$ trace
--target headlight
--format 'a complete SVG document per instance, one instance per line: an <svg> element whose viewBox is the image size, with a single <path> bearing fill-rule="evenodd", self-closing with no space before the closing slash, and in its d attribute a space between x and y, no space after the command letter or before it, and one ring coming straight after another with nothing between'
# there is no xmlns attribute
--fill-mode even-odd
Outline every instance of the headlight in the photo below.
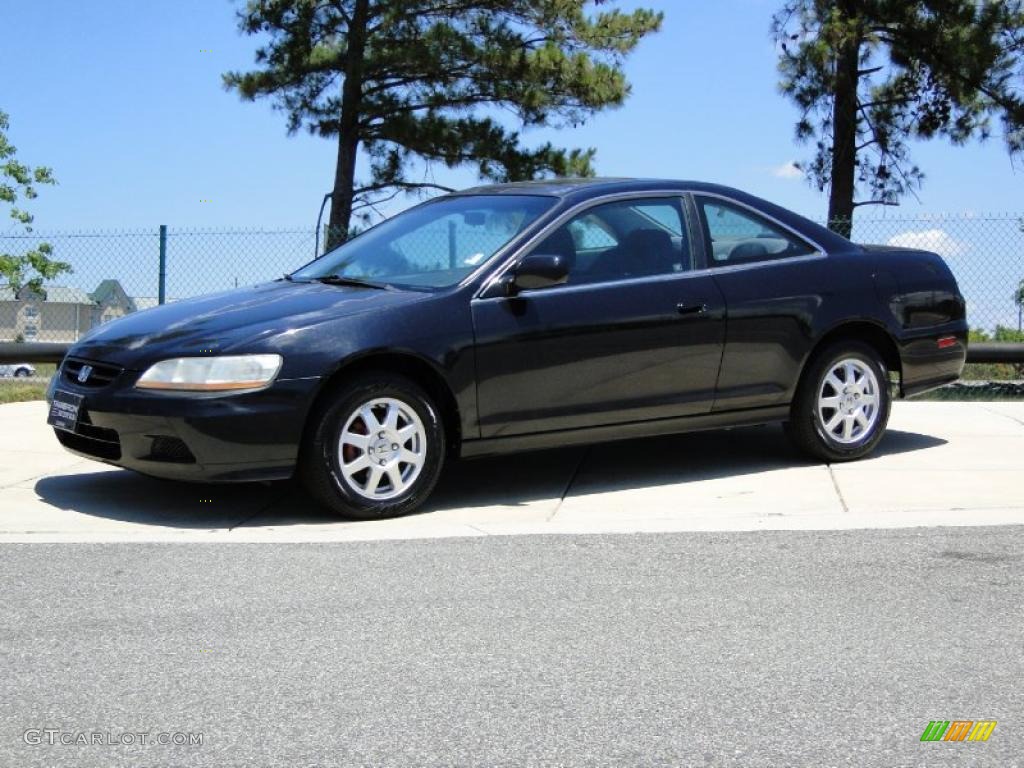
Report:
<svg viewBox="0 0 1024 768"><path fill-rule="evenodd" d="M150 367L136 383L136 387L146 389L206 392L259 389L268 385L276 378L284 358L275 354L260 354L256 355L175 358L159 362Z"/></svg>

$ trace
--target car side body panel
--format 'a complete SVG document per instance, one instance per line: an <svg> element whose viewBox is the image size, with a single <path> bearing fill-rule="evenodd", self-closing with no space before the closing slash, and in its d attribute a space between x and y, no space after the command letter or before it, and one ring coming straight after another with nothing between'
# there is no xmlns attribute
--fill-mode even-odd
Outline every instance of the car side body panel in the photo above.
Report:
<svg viewBox="0 0 1024 768"><path fill-rule="evenodd" d="M706 413L712 408L723 346L725 306L712 277L696 274L614 283L529 291L513 298L484 298L474 302L481 437L488 438L643 421ZM681 317L678 305L691 301L701 301L708 309L699 315Z"/></svg>
<svg viewBox="0 0 1024 768"><path fill-rule="evenodd" d="M824 257L765 263L736 271L725 270L715 273L728 307L727 340L714 411L790 403L805 364L825 336L843 327L867 323L884 330L899 352L902 393L907 396L956 380L966 359L967 329L963 301L951 276L941 274L945 267L937 256L922 252L849 250ZM956 342L941 350L937 340L952 337Z"/></svg>
<svg viewBox="0 0 1024 768"><path fill-rule="evenodd" d="M789 261L771 262L736 270L719 270L714 277L727 300L727 337L714 410L719 411L787 404L791 401L804 363L816 343L835 317L849 316L855 307L845 305L843 279L837 274L833 258L823 256Z"/></svg>

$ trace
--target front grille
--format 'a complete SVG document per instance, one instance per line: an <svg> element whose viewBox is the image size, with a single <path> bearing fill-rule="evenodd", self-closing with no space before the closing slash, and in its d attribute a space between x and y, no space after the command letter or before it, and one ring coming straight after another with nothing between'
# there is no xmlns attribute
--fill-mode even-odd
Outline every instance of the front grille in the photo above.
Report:
<svg viewBox="0 0 1024 768"><path fill-rule="evenodd" d="M113 429L94 426L87 411L81 410L76 428L76 434L94 440L109 443L119 444L119 434Z"/></svg>
<svg viewBox="0 0 1024 768"><path fill-rule="evenodd" d="M98 458L115 461L121 458L121 449L119 437L116 431L79 423L78 428L79 432L73 433L62 430L55 430L57 436L60 443L69 449Z"/></svg>
<svg viewBox="0 0 1024 768"><path fill-rule="evenodd" d="M79 387L97 389L110 385L124 369L116 366L74 358L66 358L61 366L62 375L64 379ZM84 382L79 381L79 376L82 370L87 365L91 367L88 377Z"/></svg>
<svg viewBox="0 0 1024 768"><path fill-rule="evenodd" d="M153 436L150 455L146 457L148 460L172 463L194 464L196 459L185 443L177 437L163 436Z"/></svg>

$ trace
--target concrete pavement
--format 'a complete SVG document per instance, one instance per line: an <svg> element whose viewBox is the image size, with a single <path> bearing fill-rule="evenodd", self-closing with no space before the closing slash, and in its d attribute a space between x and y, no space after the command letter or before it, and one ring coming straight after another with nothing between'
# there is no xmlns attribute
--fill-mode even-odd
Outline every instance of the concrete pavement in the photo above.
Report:
<svg viewBox="0 0 1024 768"><path fill-rule="evenodd" d="M459 463L449 469L424 512L399 520L359 523L340 521L315 508L293 484L237 486L192 485L150 479L67 454L45 424L45 404L37 402L0 405L0 542L129 541L287 542L433 538L489 535L883 528L1012 524L1024 523L1024 403L896 403L887 436L876 455L858 463L829 466L811 463L794 453L777 427L711 432Z"/></svg>

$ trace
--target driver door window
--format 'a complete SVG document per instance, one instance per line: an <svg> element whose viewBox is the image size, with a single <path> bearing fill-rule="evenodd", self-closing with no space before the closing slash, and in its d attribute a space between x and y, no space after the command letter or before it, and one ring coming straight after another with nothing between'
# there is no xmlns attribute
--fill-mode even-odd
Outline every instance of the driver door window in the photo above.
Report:
<svg viewBox="0 0 1024 768"><path fill-rule="evenodd" d="M718 200L698 197L697 202L708 243L708 266L713 267L762 262L813 254L815 249L799 239L747 209Z"/></svg>
<svg viewBox="0 0 1024 768"><path fill-rule="evenodd" d="M570 268L568 285L593 284L676 273L689 270L692 263L690 244L686 234L680 202L677 198L642 198L596 206L577 216L548 236L533 252L540 254L560 255L566 259Z"/></svg>

